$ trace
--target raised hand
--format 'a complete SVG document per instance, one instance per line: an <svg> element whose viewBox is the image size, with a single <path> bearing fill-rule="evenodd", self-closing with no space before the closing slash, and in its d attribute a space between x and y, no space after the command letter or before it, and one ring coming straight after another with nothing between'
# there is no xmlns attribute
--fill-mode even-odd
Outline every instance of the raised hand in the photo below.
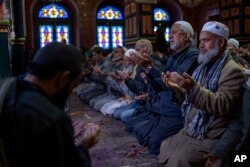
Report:
<svg viewBox="0 0 250 167"><path fill-rule="evenodd" d="M134 52L130 53L130 56L132 60L140 66L145 69L147 69L147 68L152 66L152 61L150 55L146 54L148 53L142 52Z"/></svg>
<svg viewBox="0 0 250 167"><path fill-rule="evenodd" d="M195 84L195 82L191 76L186 73L183 73L183 76L182 76L176 72L171 72L170 74L168 73L163 75L163 79L164 83L173 89L178 90L181 88L184 89L189 90L193 88Z"/></svg>
<svg viewBox="0 0 250 167"><path fill-rule="evenodd" d="M171 76L174 77L174 75L170 75L172 74L168 71L166 73L162 73L162 79L166 86L167 86L176 91L182 91L182 88L178 85L174 79L175 78L171 78Z"/></svg>
<svg viewBox="0 0 250 167"><path fill-rule="evenodd" d="M121 71L117 71L117 73L122 80L126 80L131 79L131 77L125 73Z"/></svg>
<svg viewBox="0 0 250 167"><path fill-rule="evenodd" d="M77 137L81 136L82 132L84 132L85 125L84 124L82 121L76 120L78 121L74 121L72 127L73 125L74 133L74 139L79 138Z"/></svg>
<svg viewBox="0 0 250 167"><path fill-rule="evenodd" d="M195 82L192 77L188 74L187 73L183 73L183 76L184 80L182 80L179 82L179 86L183 87L183 88L188 90L193 88L195 84Z"/></svg>
<svg viewBox="0 0 250 167"><path fill-rule="evenodd" d="M75 131L75 134L78 134L76 138L75 136L75 145L78 145L83 144L85 147L90 148L96 144L98 142L100 133L100 129L99 125L95 124L91 124L93 123L89 124L88 124L84 126L84 130L83 128L81 132L79 129L79 131ZM78 132L80 131L80 133Z"/></svg>
<svg viewBox="0 0 250 167"><path fill-rule="evenodd" d="M148 93L142 93L141 95L135 96L135 100L146 100L147 96L148 98Z"/></svg>

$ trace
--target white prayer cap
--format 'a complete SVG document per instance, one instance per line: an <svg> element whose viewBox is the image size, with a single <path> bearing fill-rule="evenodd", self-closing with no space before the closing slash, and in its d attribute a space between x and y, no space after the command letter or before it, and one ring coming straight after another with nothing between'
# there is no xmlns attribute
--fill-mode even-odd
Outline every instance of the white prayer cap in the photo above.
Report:
<svg viewBox="0 0 250 167"><path fill-rule="evenodd" d="M215 21L210 21L206 23L205 23L201 31L206 31L217 35L221 37L222 37L227 40L229 35L229 30L227 26L219 22Z"/></svg>
<svg viewBox="0 0 250 167"><path fill-rule="evenodd" d="M124 56L129 57L130 57L131 52L132 53L136 53L136 50L134 49L129 49L125 52Z"/></svg>
<svg viewBox="0 0 250 167"><path fill-rule="evenodd" d="M230 38L227 42L227 43L232 45L236 48L238 49L239 47L239 41L234 38Z"/></svg>
<svg viewBox="0 0 250 167"><path fill-rule="evenodd" d="M193 28L192 28L191 24L185 21L177 21L173 24L176 24L181 25L184 31L189 34L191 38L194 36Z"/></svg>

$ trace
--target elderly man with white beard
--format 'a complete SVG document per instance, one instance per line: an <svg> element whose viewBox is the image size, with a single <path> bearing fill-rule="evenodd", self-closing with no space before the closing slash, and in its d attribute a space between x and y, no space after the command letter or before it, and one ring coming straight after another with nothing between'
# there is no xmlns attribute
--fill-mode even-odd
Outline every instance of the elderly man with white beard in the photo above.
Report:
<svg viewBox="0 0 250 167"><path fill-rule="evenodd" d="M244 76L243 69L233 61L231 57L226 50L227 41L229 33L229 29L222 23L213 21L205 23L201 31L199 39L200 43L199 45L200 53L198 59L199 65L190 77L186 72L182 76L174 72L168 72L163 75L163 79L166 84L177 92L185 94L185 99L182 105L182 111L184 119L184 128L180 130L177 134L164 140L161 145L159 158L159 162L170 167L196 167L204 166L206 162L205 156L209 153L215 144L221 137L228 125L232 113L239 103L242 92L242 84L244 81Z"/></svg>

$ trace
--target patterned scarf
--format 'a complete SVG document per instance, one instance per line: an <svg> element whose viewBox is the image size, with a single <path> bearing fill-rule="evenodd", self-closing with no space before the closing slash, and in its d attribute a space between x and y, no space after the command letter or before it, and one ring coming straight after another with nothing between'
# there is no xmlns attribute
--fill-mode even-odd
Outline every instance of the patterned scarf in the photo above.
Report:
<svg viewBox="0 0 250 167"><path fill-rule="evenodd" d="M215 115L207 113L207 112L201 109L197 109L197 110L193 118L193 119L188 122L188 118L189 114L193 107L192 103L188 100L188 94L186 94L186 99L183 104L182 107L182 112L184 117L185 123L185 128L186 134L192 137L194 137L200 140L204 139L205 136L207 132L208 125L215 120ZM217 91L218 87L218 83L221 73L221 71L224 66L224 65L231 57L227 51L225 51L223 55L224 56L219 57L209 70L208 69L207 75L205 79L204 85L203 87L215 93ZM202 80L204 80L203 76L205 76L208 65L206 64L201 64L193 73L192 77L197 83L198 84L202 86L201 84Z"/></svg>

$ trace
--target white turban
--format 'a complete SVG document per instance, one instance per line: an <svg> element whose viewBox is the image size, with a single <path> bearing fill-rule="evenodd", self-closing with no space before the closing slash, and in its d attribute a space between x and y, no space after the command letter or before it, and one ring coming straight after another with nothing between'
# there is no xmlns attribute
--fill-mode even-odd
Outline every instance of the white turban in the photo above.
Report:
<svg viewBox="0 0 250 167"><path fill-rule="evenodd" d="M189 34L191 38L194 36L193 28L192 28L191 24L185 21L178 21L173 24L178 24L182 26L184 31Z"/></svg>
<svg viewBox="0 0 250 167"><path fill-rule="evenodd" d="M232 45L236 48L238 49L239 47L239 41L234 38L230 38L227 42L227 43Z"/></svg>
<svg viewBox="0 0 250 167"><path fill-rule="evenodd" d="M221 37L222 37L227 40L229 35L229 30L227 26L219 22L215 21L210 21L206 23L205 23L201 31L206 31L217 35Z"/></svg>
<svg viewBox="0 0 250 167"><path fill-rule="evenodd" d="M136 50L134 49L129 49L125 52L124 56L129 57L130 57L131 52L132 53L136 53Z"/></svg>

